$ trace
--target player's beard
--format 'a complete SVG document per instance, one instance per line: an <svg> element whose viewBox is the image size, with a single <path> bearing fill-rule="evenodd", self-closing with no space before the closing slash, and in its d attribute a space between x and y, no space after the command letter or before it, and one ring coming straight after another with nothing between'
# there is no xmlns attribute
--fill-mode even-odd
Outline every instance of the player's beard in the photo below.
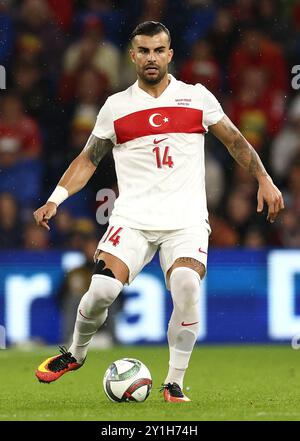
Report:
<svg viewBox="0 0 300 441"><path fill-rule="evenodd" d="M167 67L164 68L164 69L157 66L154 67L157 69L157 73L155 75L147 74L147 68L151 67L152 66L147 66L144 68L142 68L137 71L137 73L141 80L145 83L149 85L154 85L159 84L166 74L167 72Z"/></svg>

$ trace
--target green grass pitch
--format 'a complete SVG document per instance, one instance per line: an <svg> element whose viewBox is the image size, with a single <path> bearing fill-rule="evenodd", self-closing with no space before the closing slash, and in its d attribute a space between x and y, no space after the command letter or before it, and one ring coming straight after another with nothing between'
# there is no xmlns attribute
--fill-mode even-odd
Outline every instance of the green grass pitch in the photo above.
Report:
<svg viewBox="0 0 300 441"><path fill-rule="evenodd" d="M288 346L244 346L198 346L193 353L185 383L188 388L186 394L192 399L191 403L170 404L164 402L159 389L165 375L168 359L168 351L166 346L137 347L117 347L105 350L90 351L86 363L82 369L65 375L56 382L49 385L39 383L34 376L35 369L44 359L57 353L57 349L52 347L27 351L9 349L0 351L0 420L18 421L57 420L140 421L161 421L254 420L300 420L300 352ZM102 379L107 366L113 361L123 357L132 357L140 359L149 367L153 377L153 390L145 403L112 403L106 397L102 388Z"/></svg>

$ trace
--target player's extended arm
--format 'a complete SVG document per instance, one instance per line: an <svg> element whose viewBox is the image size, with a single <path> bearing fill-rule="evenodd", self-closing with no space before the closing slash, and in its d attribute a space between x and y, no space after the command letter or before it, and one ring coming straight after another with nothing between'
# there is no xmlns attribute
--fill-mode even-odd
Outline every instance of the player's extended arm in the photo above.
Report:
<svg viewBox="0 0 300 441"><path fill-rule="evenodd" d="M274 222L280 210L284 209L284 203L281 192L279 190L274 184L271 178L265 169L260 158L254 149L228 117L225 115L219 122L209 127L210 132L214 134L227 148L232 157L253 176L257 179L259 185L257 197L258 202L257 211L260 212L263 210L264 200L268 206L268 214L267 219L272 223Z"/></svg>
<svg viewBox="0 0 300 441"><path fill-rule="evenodd" d="M48 200L43 206L36 210L33 214L37 224L44 227L48 230L50 230L48 222L57 213L57 208L65 199L81 190L87 183L95 171L99 163L108 151L112 149L113 145L109 139L101 139L92 134L88 140L86 145L83 150L71 163L61 178L56 188Z"/></svg>

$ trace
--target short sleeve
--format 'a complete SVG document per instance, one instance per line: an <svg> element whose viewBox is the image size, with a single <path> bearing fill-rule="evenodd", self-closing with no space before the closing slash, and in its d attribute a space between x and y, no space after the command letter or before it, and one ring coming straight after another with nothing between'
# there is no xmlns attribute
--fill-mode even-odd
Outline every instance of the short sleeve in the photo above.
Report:
<svg viewBox="0 0 300 441"><path fill-rule="evenodd" d="M203 124L206 130L207 130L209 126L215 124L222 119L225 114L219 102L216 98L206 87L202 86L203 102Z"/></svg>
<svg viewBox="0 0 300 441"><path fill-rule="evenodd" d="M112 113L108 99L106 101L100 110L99 114L98 114L96 122L92 132L92 134L98 137L99 138L105 139L109 139L114 142L115 137L115 133L113 121L113 117Z"/></svg>

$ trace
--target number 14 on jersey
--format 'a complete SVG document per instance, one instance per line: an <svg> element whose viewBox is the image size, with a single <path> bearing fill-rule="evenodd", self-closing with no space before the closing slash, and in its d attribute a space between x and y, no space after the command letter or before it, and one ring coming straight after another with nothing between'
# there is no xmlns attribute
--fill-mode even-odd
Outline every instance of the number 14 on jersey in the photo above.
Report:
<svg viewBox="0 0 300 441"><path fill-rule="evenodd" d="M155 154L156 158L156 162L157 168L162 168L163 166L167 166L170 168L172 168L174 163L173 164L172 156L169 155L169 146L163 147L157 146L152 150ZM161 151L162 150L163 150L164 148L163 155Z"/></svg>

